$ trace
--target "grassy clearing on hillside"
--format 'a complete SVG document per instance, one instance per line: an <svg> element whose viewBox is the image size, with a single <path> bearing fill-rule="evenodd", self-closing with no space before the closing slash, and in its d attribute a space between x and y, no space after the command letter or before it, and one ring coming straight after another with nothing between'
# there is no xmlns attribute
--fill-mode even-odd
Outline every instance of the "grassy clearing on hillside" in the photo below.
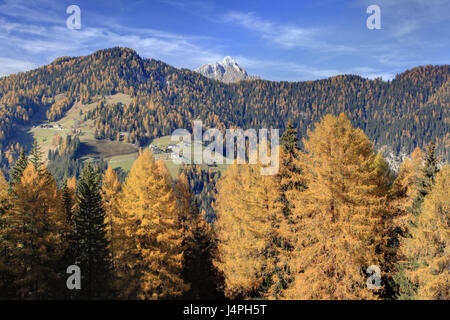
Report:
<svg viewBox="0 0 450 320"><path fill-rule="evenodd" d="M54 136L59 135L63 137L69 135L73 135L75 130L78 130L80 141L80 157L84 159L102 158L106 161L114 168L121 168L128 172L137 158L139 149L134 145L129 143L106 140L97 140L94 136L95 129L93 120L84 121L85 115L97 106L97 102L87 104L75 103L72 108L67 111L64 117L57 121L53 122L45 122L51 126L58 125L63 129L33 127L27 131L30 134L37 140L46 158L48 150L57 148L53 143ZM169 153L163 153L161 154L154 154L156 160L162 159L166 165L172 177L175 179L182 165L178 165L173 162ZM112 96L105 97L106 104L110 105L118 103L129 104L132 100L130 96L119 93ZM165 151L170 144L177 144L177 141L172 141L170 136L165 136L153 140L152 144L157 146ZM227 165L208 166L206 164L201 167L206 170L210 169L214 171L226 171ZM191 145L193 155L194 144ZM200 150L205 149L202 145Z"/></svg>
<svg viewBox="0 0 450 320"><path fill-rule="evenodd" d="M105 158L105 162L106 160L112 168L119 168L119 167L126 171L130 170L134 162L137 158L138 157L138 153L135 153L131 154L115 156L109 158Z"/></svg>
<svg viewBox="0 0 450 320"><path fill-rule="evenodd" d="M52 127L58 125L62 128L62 130L55 128L41 128L39 125L25 131L29 134L39 143L45 157L47 156L48 150L57 148L53 143L54 137L58 135L64 137L68 135L74 135L78 130L82 151L82 156L88 158L95 157L110 158L115 156L126 155L130 157L137 157L137 147L127 143L121 142L115 142L104 140L96 140L94 136L95 129L93 120L84 121L85 115L97 106L97 102L87 104L75 103L60 120L53 122L44 122ZM132 100L130 96L119 93L105 98L107 104L114 104L118 103L129 104Z"/></svg>

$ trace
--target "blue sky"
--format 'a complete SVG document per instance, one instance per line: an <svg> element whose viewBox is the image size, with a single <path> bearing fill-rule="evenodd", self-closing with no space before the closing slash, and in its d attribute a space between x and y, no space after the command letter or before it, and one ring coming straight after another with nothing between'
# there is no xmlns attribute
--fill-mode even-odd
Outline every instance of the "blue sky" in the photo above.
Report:
<svg viewBox="0 0 450 320"><path fill-rule="evenodd" d="M52 62L56 57L87 55L98 49L120 46L134 48L143 58L155 58L175 66L193 69L203 64L217 61L228 55L232 57L252 75L260 75L263 79L297 81L321 79L338 74L356 74L370 78L381 76L386 80L405 70L419 65L436 64L449 64L450 42L450 0L338 0L315 1L210 0L198 1L168 0L126 1L118 0L72 1L58 0L0 0L0 76L31 69ZM381 30L369 30L366 26L367 15L366 8L372 4L378 5L381 10ZM71 30L66 27L67 14L66 8L73 4L81 8L81 30Z"/></svg>

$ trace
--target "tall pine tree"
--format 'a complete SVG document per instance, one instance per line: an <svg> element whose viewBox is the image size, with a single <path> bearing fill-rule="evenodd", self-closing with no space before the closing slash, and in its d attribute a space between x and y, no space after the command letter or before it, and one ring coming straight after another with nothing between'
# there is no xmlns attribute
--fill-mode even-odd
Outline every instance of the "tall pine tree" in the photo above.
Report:
<svg viewBox="0 0 450 320"><path fill-rule="evenodd" d="M437 160L435 154L435 146L432 141L428 146L423 167L422 174L418 177L417 182L417 187L418 193L412 204L412 213L416 216L420 214L421 206L423 202L425 197L431 190L434 183L434 180L437 173L439 171L437 165Z"/></svg>
<svg viewBox="0 0 450 320"><path fill-rule="evenodd" d="M277 234L274 239L277 250L276 264L273 277L273 284L271 290L271 295L275 298L279 298L283 290L293 281L293 277L290 268L291 261L296 240L296 225L292 213L294 206L293 201L289 201L289 194L294 193L301 192L306 189L306 180L304 177L301 162L301 153L298 147L297 131L289 120L286 130L281 139L280 166L279 171L276 177L279 189L279 201L281 205L281 210L277 215Z"/></svg>
<svg viewBox="0 0 450 320"><path fill-rule="evenodd" d="M37 141L35 140L33 144L32 150L30 151L29 158L30 163L32 163L36 170L40 170L43 164L42 157L43 153Z"/></svg>
<svg viewBox="0 0 450 320"><path fill-rule="evenodd" d="M81 270L82 281L82 289L77 294L77 298L84 299L102 299L111 297L112 271L111 259L105 221L106 213L104 209L100 192L100 173L88 163L83 171L77 186L77 209L74 215L75 234L73 246L74 250L74 264L79 266Z"/></svg>
<svg viewBox="0 0 450 320"><path fill-rule="evenodd" d="M391 223L386 226L387 232L390 233L389 241L393 251L393 256L394 266L389 270L392 279L388 279L387 284L391 289L390 296L385 297L390 299L407 300L414 299L416 292L416 285L410 281L406 274L407 270L411 268L411 263L408 258L403 253L401 244L404 239L410 237L411 220L412 216L411 211L412 204L418 193L417 182L423 171L423 163L424 153L417 147L411 155L410 158L406 158L401 165L399 172L395 180L389 193L389 205L388 209L393 213L393 219Z"/></svg>
<svg viewBox="0 0 450 320"><path fill-rule="evenodd" d="M12 188L15 184L20 183L20 181L22 177L23 172L28 165L28 158L25 154L24 150L22 148L18 159L11 170L10 175L10 184Z"/></svg>
<svg viewBox="0 0 450 320"><path fill-rule="evenodd" d="M216 248L216 244L214 240L212 226L206 222L204 215L201 214L198 209L197 201L193 199L191 192L189 190L188 180L182 171L178 176L175 187L175 195L180 212L180 222L183 229L183 233L184 237L183 242L184 257L183 276L186 282L190 284L190 289L184 296L184 298L193 299L212 299L221 297L217 289L220 280L212 264L212 258Z"/></svg>

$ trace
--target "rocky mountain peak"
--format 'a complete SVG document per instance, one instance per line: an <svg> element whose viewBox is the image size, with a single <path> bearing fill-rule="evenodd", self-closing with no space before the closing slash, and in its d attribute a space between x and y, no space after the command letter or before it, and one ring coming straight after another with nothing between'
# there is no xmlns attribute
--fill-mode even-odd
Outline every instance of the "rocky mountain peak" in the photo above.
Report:
<svg viewBox="0 0 450 320"><path fill-rule="evenodd" d="M246 71L235 62L229 55L222 59L222 60L212 64L205 64L194 70L195 71L207 77L215 80L219 80L228 83L233 82L237 82L243 80L249 80L257 78L255 77L249 76Z"/></svg>

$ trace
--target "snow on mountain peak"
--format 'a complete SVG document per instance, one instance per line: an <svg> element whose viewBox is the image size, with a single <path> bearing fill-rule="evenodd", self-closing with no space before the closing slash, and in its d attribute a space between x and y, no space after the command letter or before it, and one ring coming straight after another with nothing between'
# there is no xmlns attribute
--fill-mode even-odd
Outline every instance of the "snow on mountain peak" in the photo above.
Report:
<svg viewBox="0 0 450 320"><path fill-rule="evenodd" d="M246 71L235 62L230 56L227 56L220 61L212 64L205 64L194 70L195 71L209 78L229 83L230 82L237 82L243 80L249 80L257 78L255 77L249 76Z"/></svg>

